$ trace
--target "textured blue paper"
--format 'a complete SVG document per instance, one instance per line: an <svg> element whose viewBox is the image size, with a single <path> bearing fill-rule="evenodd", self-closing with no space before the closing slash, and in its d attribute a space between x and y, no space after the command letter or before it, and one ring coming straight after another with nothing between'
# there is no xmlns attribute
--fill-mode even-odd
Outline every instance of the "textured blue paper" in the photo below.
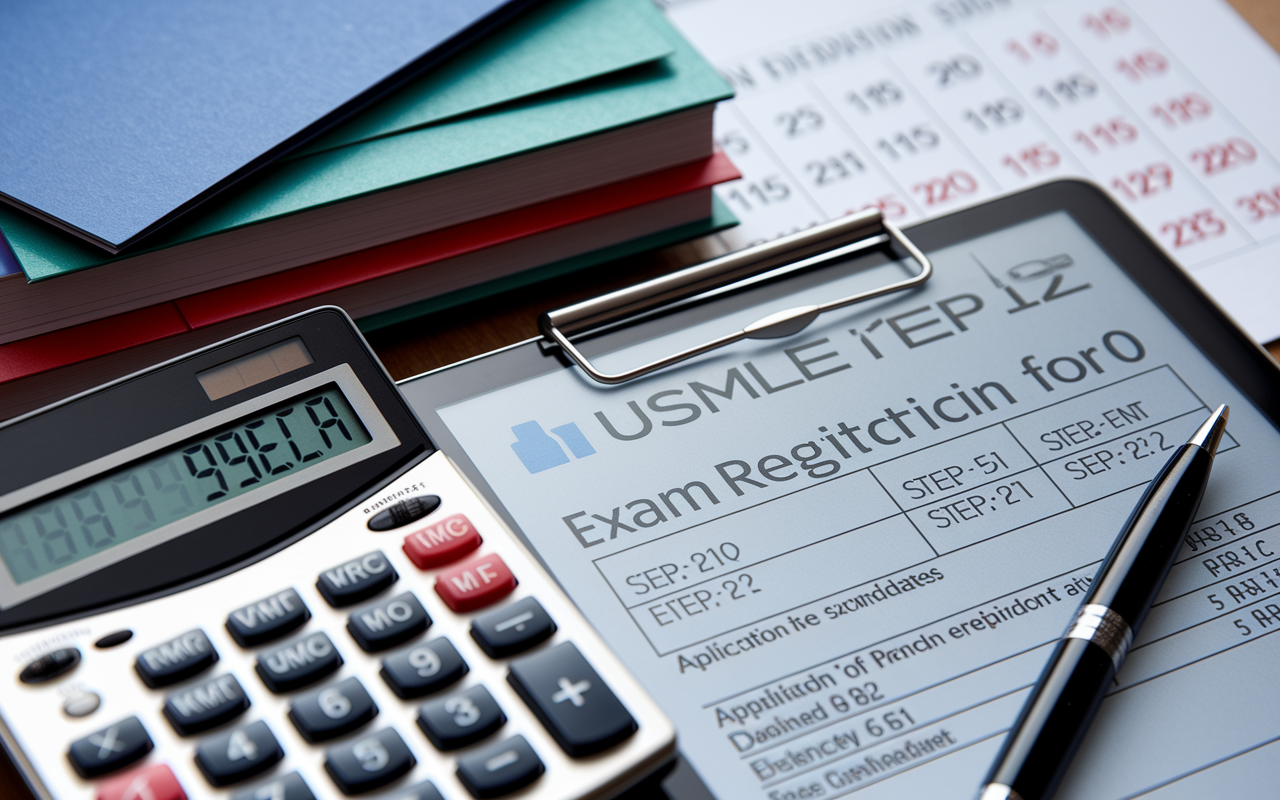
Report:
<svg viewBox="0 0 1280 800"><path fill-rule="evenodd" d="M5 0L0 3L0 86L4 87L0 131L0 193L115 250L198 199L350 112L370 90L416 73L526 0L119 0Z"/></svg>
<svg viewBox="0 0 1280 800"><path fill-rule="evenodd" d="M17 259L8 243L4 238L3 231L0 231L0 278L21 273L21 268Z"/></svg>

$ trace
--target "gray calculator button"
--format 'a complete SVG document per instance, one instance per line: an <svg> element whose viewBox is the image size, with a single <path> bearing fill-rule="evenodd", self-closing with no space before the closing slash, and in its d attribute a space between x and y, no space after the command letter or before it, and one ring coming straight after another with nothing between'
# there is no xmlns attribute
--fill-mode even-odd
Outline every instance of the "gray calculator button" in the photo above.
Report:
<svg viewBox="0 0 1280 800"><path fill-rule="evenodd" d="M432 782L428 780L389 796L385 800L444 800Z"/></svg>
<svg viewBox="0 0 1280 800"><path fill-rule="evenodd" d="M345 794L356 794L381 787L403 776L416 764L416 760L398 733L394 729L389 728L333 747L326 754L325 767L334 781Z"/></svg>
<svg viewBox="0 0 1280 800"><path fill-rule="evenodd" d="M124 643L130 640L133 635L133 631L129 629L123 629L115 631L100 638L94 643L95 647L101 649L108 649Z"/></svg>
<svg viewBox="0 0 1280 800"><path fill-rule="evenodd" d="M164 714L179 735L185 736L204 731L234 719L250 707L250 701L234 676L228 674L211 679L200 684L173 692L166 700L163 710Z"/></svg>
<svg viewBox="0 0 1280 800"><path fill-rule="evenodd" d="M265 722L258 721L234 730L205 739L196 747L196 763L213 786L223 786L246 779L265 771L283 758L283 750Z"/></svg>
<svg viewBox="0 0 1280 800"><path fill-rule="evenodd" d="M496 701L483 685L477 685L468 689L423 704L419 710L418 723L422 730L438 749L445 751L461 748L485 738L502 727L507 718Z"/></svg>
<svg viewBox="0 0 1280 800"><path fill-rule="evenodd" d="M516 735L502 742L489 746L461 759L457 771L458 777L474 797L483 799L497 797L514 791L531 783L546 771L544 765L522 735Z"/></svg>
<svg viewBox="0 0 1280 800"><path fill-rule="evenodd" d="M262 784L233 794L232 800L315 800L313 793L302 778L297 772L292 772Z"/></svg>
<svg viewBox="0 0 1280 800"><path fill-rule="evenodd" d="M441 503L441 497L434 495L418 495L398 502L378 513L367 522L367 527L372 531L378 532L390 530L401 527L425 516L436 510Z"/></svg>
<svg viewBox="0 0 1280 800"><path fill-rule="evenodd" d="M145 651L135 661L136 670L146 685L153 689L189 678L208 668L218 660L218 654L204 632L195 628Z"/></svg>
<svg viewBox="0 0 1280 800"><path fill-rule="evenodd" d="M364 651L373 652L384 650L406 641L424 632L432 623L430 616L412 593L406 593L352 613L347 626L348 630Z"/></svg>
<svg viewBox="0 0 1280 800"><path fill-rule="evenodd" d="M231 612L226 621L226 627L237 643L244 647L251 647L277 638L295 630L310 618L310 611L294 589L290 588L267 597Z"/></svg>
<svg viewBox="0 0 1280 800"><path fill-rule="evenodd" d="M472 637L491 658L502 658L524 651L548 639L557 629L556 624L535 597L526 597L516 602L481 615L474 620L471 626Z"/></svg>
<svg viewBox="0 0 1280 800"><path fill-rule="evenodd" d="M449 640L443 637L411 647L385 658L382 663L381 675L396 694L402 698L415 698L438 691L456 682L469 671L468 665Z"/></svg>
<svg viewBox="0 0 1280 800"><path fill-rule="evenodd" d="M322 741L348 733L371 721L378 712L376 705L357 678L349 678L334 685L310 692L297 698L291 705L289 716L303 737L310 742Z"/></svg>
<svg viewBox="0 0 1280 800"><path fill-rule="evenodd" d="M565 642L512 663L508 681L569 756L578 757L594 754L625 740L638 728L635 720L572 642Z"/></svg>
<svg viewBox="0 0 1280 800"><path fill-rule="evenodd" d="M317 581L317 588L330 606L341 607L370 598L392 585L398 579L398 575L382 551L373 551L322 572Z"/></svg>
<svg viewBox="0 0 1280 800"><path fill-rule="evenodd" d="M281 693L308 685L336 671L343 661L336 648L327 635L320 631L297 639L259 655L255 669L270 691Z"/></svg>
<svg viewBox="0 0 1280 800"><path fill-rule="evenodd" d="M97 710L101 703L101 696L94 691L81 691L67 697L63 705L63 711L68 717L77 718L87 716Z"/></svg>
<svg viewBox="0 0 1280 800"><path fill-rule="evenodd" d="M81 653L77 648L69 647L59 649L45 654L29 662L22 670L19 675L19 681L28 684L39 684L61 676L72 670L80 663Z"/></svg>
<svg viewBox="0 0 1280 800"><path fill-rule="evenodd" d="M142 724L134 715L72 743L68 754L75 771L85 778L93 778L126 766L141 758L153 749L153 743Z"/></svg>

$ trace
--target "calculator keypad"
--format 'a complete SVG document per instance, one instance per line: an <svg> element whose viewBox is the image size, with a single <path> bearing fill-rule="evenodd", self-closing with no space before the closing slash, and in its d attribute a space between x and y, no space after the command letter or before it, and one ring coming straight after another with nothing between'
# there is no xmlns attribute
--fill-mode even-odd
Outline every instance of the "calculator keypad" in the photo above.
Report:
<svg viewBox="0 0 1280 800"><path fill-rule="evenodd" d="M298 697L290 707L289 717L305 739L310 742L318 742L334 738L355 730L372 720L378 712L378 708L359 680L353 677L332 686L313 691Z"/></svg>
<svg viewBox="0 0 1280 800"><path fill-rule="evenodd" d="M415 698L439 691L458 681L469 671L469 667L448 638L438 638L389 656L382 661L381 675L393 691L401 698Z"/></svg>
<svg viewBox="0 0 1280 800"><path fill-rule="evenodd" d="M153 749L153 742L139 719L135 716L131 716L72 743L68 755L73 766L82 777L91 778L111 772L134 763Z"/></svg>
<svg viewBox="0 0 1280 800"><path fill-rule="evenodd" d="M154 688L169 685L193 676L212 666L218 659L218 654L203 630L194 629L143 652L135 662L137 672L148 686Z"/></svg>
<svg viewBox="0 0 1280 800"><path fill-rule="evenodd" d="M509 675L509 681L568 755L577 758L600 752L629 737L637 728L635 720L572 642L567 641L513 663Z"/></svg>
<svg viewBox="0 0 1280 800"><path fill-rule="evenodd" d="M443 800L439 791L432 782L428 780L413 786L389 797L385 800Z"/></svg>
<svg viewBox="0 0 1280 800"><path fill-rule="evenodd" d="M61 676L72 670L80 663L81 657L80 651L76 648L60 648L37 658L28 663L21 671L18 679L25 684L40 684Z"/></svg>
<svg viewBox="0 0 1280 800"><path fill-rule="evenodd" d="M213 786L222 786L241 781L265 771L283 758L283 749L265 722L258 721L224 733L208 737L200 742L196 750L196 763Z"/></svg>
<svg viewBox="0 0 1280 800"><path fill-rule="evenodd" d="M330 748L326 754L325 767L334 781L343 792L350 795L372 790L388 784L408 772L417 761L399 734L394 729L388 728L357 740Z"/></svg>
<svg viewBox="0 0 1280 800"><path fill-rule="evenodd" d="M437 509L441 503L441 497L434 495L419 495L397 502L371 517L365 525L369 530L379 532L386 531L401 527L426 516Z"/></svg>
<svg viewBox="0 0 1280 800"><path fill-rule="evenodd" d="M240 791L233 795L233 800L315 800L315 796L303 778L296 772L291 772L275 779L251 788Z"/></svg>
<svg viewBox="0 0 1280 800"><path fill-rule="evenodd" d="M535 597L527 597L516 602L477 617L471 624L471 636L490 657L497 659L520 653L548 639L557 629L555 623Z"/></svg>
<svg viewBox="0 0 1280 800"><path fill-rule="evenodd" d="M405 593L352 613L346 628L365 652L376 652L388 649L408 640L426 631L433 621L413 593Z"/></svg>
<svg viewBox="0 0 1280 800"><path fill-rule="evenodd" d="M381 551L374 551L323 571L317 579L316 587L327 602L334 607L342 607L363 601L383 591L398 580L399 575Z"/></svg>
<svg viewBox="0 0 1280 800"><path fill-rule="evenodd" d="M234 675L226 674L173 692L166 698L163 713L180 736L187 736L207 730L236 718L250 707L250 701Z"/></svg>
<svg viewBox="0 0 1280 800"><path fill-rule="evenodd" d="M139 768L105 781L100 785L97 796L98 800L186 800L187 796L171 768L165 764L158 764Z"/></svg>
<svg viewBox="0 0 1280 800"><path fill-rule="evenodd" d="M440 750L455 750L483 739L500 728L506 721L507 717L487 689L481 684L423 704L419 710L418 724L431 742Z"/></svg>
<svg viewBox="0 0 1280 800"><path fill-rule="evenodd" d="M500 556L491 552L471 558L467 561L446 570L437 577L434 587L437 593L454 612L465 613L491 605L511 593L519 583Z"/></svg>
<svg viewBox="0 0 1280 800"><path fill-rule="evenodd" d="M144 776L157 800L210 795L211 787L229 787L216 795L237 800L302 800L378 791L379 800L463 800L519 793L530 800L592 795L591 786L615 785L621 768L642 775L662 761L652 741L638 752L633 719L605 682L620 670L572 607L487 510L473 500L456 503L455 496L474 497L445 461L442 481L410 473L391 486L430 486L442 499L437 513L385 534L368 530L368 514L354 508L327 544L324 529L253 566L196 590L199 602L181 603L186 592L154 602L163 614L140 615L114 610L81 638L61 639L92 664L24 691L57 692L53 713L62 726L78 725L58 753L61 768L96 784L83 791L62 786L53 796L108 795L116 781ZM474 538L476 546L424 570L400 543L430 529L442 543ZM578 705L567 721L556 716L560 677L594 715L613 709L594 728L584 723ZM102 693L102 707L75 721L60 711L64 698L76 694ZM661 716L635 715L659 735L657 747L673 752L670 726ZM128 629L138 634L105 650L92 647L103 635ZM541 678L535 667L546 653L576 653L577 660L553 659ZM572 755L601 750L585 763ZM642 696L628 675L622 685Z"/></svg>
<svg viewBox="0 0 1280 800"><path fill-rule="evenodd" d="M457 772L458 777L471 794L477 798L491 798L510 793L531 783L545 772L545 766L523 736L517 735L504 741L484 748L460 760Z"/></svg>
<svg viewBox="0 0 1280 800"><path fill-rule="evenodd" d="M241 647L252 647L278 638L297 629L310 618L310 611L295 590L290 588L267 597L231 612L226 621L226 628Z"/></svg>
<svg viewBox="0 0 1280 800"><path fill-rule="evenodd" d="M405 553L418 569L431 569L446 565L479 548L483 541L479 533L464 514L454 514L423 527L407 536L402 546Z"/></svg>
<svg viewBox="0 0 1280 800"><path fill-rule="evenodd" d="M300 688L315 682L337 670L343 661L338 651L325 633L317 632L300 637L259 656L256 671L271 691L281 693Z"/></svg>

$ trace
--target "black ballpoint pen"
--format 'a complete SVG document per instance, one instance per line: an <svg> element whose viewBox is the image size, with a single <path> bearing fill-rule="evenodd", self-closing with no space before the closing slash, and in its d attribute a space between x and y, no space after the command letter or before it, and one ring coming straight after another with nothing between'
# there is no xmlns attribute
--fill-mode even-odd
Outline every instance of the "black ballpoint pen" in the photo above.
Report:
<svg viewBox="0 0 1280 800"><path fill-rule="evenodd" d="M1150 483L1104 560L1070 626L1056 646L984 782L979 800L1047 800L1055 791L1169 571L1198 508L1229 414L1224 404L1211 414L1185 445L1178 449Z"/></svg>

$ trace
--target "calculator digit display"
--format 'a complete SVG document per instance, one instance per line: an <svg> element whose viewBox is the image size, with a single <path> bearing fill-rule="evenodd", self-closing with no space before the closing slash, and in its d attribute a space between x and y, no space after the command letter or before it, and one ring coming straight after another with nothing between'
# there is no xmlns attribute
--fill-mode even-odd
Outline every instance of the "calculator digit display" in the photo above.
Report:
<svg viewBox="0 0 1280 800"><path fill-rule="evenodd" d="M271 407L44 498L0 519L0 555L15 584L19 585L159 529L235 497L248 494L275 481L370 443L373 439L338 386L329 385Z"/></svg>

